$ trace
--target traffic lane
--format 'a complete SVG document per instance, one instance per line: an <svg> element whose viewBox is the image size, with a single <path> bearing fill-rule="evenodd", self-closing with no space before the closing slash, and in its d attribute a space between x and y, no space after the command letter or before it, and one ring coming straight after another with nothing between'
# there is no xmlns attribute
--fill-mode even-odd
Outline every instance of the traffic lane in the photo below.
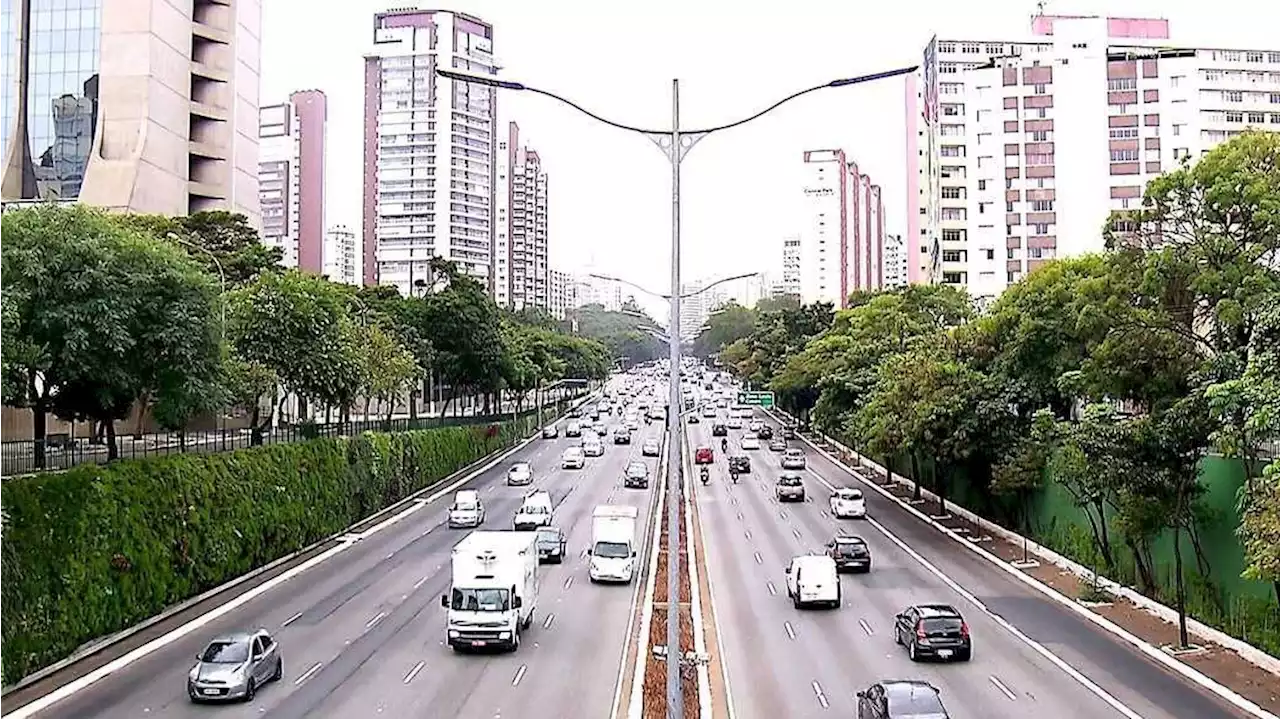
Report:
<svg viewBox="0 0 1280 719"><path fill-rule="evenodd" d="M1220 719L1246 716L1188 684L1086 620L1034 590L916 518L849 475L847 471L804 445L809 466L837 486L850 486L864 489L870 515L933 565L976 596L985 605L1143 717L1153 719L1165 717Z"/></svg>
<svg viewBox="0 0 1280 719"><path fill-rule="evenodd" d="M214 635L265 627L281 642L286 674L305 669L306 654L299 655L296 648L311 646L314 635L325 636L324 626L367 621L378 612L369 608L385 602L387 597L422 579L404 568L427 564L426 559L449 551L453 542L448 532L442 532L452 494L427 504L406 518L358 542L341 553L221 617L159 649L46 710L40 716L79 717L89 712L99 716L132 716L162 708L175 715L193 708L178 709L186 701L185 676L196 655ZM483 473L464 486L477 489L503 484L507 462ZM534 443L511 458L536 458L543 448ZM337 614L318 630L315 620ZM489 510L514 512L514 507L493 507Z"/></svg>
<svg viewBox="0 0 1280 719"><path fill-rule="evenodd" d="M314 676L302 690L291 695L272 712L284 717L331 716L362 716L385 711L395 715L488 716L517 700L524 678L542 651L543 635L556 627L543 628L545 609L579 582L568 577L573 568L572 559L559 567L543 565L536 623L519 652L512 654L455 655L444 643L445 610L439 606L439 597L448 589L450 578L447 565L422 587L422 598L406 613L395 618L396 630L344 653ZM609 448L604 457L589 459L585 470L558 470L546 475L535 470L535 486L549 490L556 504L554 523L567 530L575 542L588 532L592 509L607 492L627 460L624 450ZM571 666L575 661L588 668L581 655L554 658L554 667ZM597 621L601 616L582 616L571 610L572 620ZM517 497L525 493L523 488L500 489Z"/></svg>
<svg viewBox="0 0 1280 719"><path fill-rule="evenodd" d="M843 576L845 616L856 618L867 653L863 658L880 673L868 679L864 676L860 689L881 678L911 677L925 679L941 690L947 705L965 715L991 717L1022 717L1030 713L1059 716L1119 717L1123 716L973 606L902 549L862 521L833 519L826 508L827 490L811 478L806 483L809 502L785 504L779 515L801 549L819 552L836 534L855 534L865 539L871 551L873 567L869 574ZM965 616L974 637L973 660L959 663L912 663L903 648L894 644L894 620L897 613L912 603L938 602L953 605ZM781 473L780 456L770 453L761 462L770 477Z"/></svg>
<svg viewBox="0 0 1280 719"><path fill-rule="evenodd" d="M721 649L733 695L735 713L745 719L811 715L828 707L852 716L852 706L838 695L832 700L827 694L842 687L843 667L853 663L848 656L833 652L830 641L805 636L801 613L794 610L787 599L782 570L786 549L778 549L786 540L769 531L772 525L747 498L745 482L736 486L726 483L725 471L714 471L710 485L696 489L707 550L707 571L715 588ZM838 633L829 639L840 642Z"/></svg>
<svg viewBox="0 0 1280 719"><path fill-rule="evenodd" d="M850 717L856 709L853 687L861 681L866 670L880 659L861 655L860 626L844 616L846 611L796 610L787 597L785 567L791 558L808 550L783 522L788 511L771 503L763 489L759 465L733 485L723 458L714 464L709 485L697 488L700 512L708 546L707 567L716 592L717 612L722 621L719 635L735 702L735 711L745 717L808 716L828 710ZM696 442L706 442L706 436L697 436Z"/></svg>

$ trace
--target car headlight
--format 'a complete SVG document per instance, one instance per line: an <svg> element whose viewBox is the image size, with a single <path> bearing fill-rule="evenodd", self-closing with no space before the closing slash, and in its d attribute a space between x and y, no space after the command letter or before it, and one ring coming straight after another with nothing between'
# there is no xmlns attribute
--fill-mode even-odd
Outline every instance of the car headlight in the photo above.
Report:
<svg viewBox="0 0 1280 719"><path fill-rule="evenodd" d="M194 682L198 680L199 672L199 666L193 666L189 671L188 677L190 682Z"/></svg>
<svg viewBox="0 0 1280 719"><path fill-rule="evenodd" d="M498 638L501 640L508 640L511 636L510 632L505 631L498 633Z"/></svg>
<svg viewBox="0 0 1280 719"><path fill-rule="evenodd" d="M458 630L449 630L447 635L451 638L457 638L461 635L460 634Z"/></svg>

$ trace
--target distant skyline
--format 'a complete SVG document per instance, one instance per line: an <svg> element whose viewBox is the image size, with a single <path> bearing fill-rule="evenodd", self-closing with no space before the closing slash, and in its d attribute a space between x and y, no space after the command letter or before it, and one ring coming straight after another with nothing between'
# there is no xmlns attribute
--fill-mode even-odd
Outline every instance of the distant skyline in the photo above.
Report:
<svg viewBox="0 0 1280 719"><path fill-rule="evenodd" d="M993 40L1025 38L1036 3L993 0L974 13L973 6L930 0L892 4L869 16L864 7L832 0L816 0L784 11L761 2L739 2L727 17L721 3L661 0L638 7L567 0L550 4L495 0L477 0L443 7L477 15L494 25L494 50L506 77L555 91L607 117L637 126L669 126L671 77L681 78L683 122L692 127L738 120L799 89L838 78L916 64L931 35ZM705 140L686 158L683 177L683 276L689 280L755 271L780 272L780 239L798 231L803 150L842 147L883 186L888 233L905 230L904 81L892 80L874 85L821 91L788 105L754 123ZM550 188L549 232L551 267L578 272L589 266L661 292L669 286L670 166L648 139L603 126L545 98L507 91L498 95L499 121L516 120L555 181ZM280 98L295 90L319 88L329 96L329 223L361 226L360 173L362 154L363 55L371 49L373 13L400 4L365 0L333 4L320 14L304 0L271 0L263 12L262 98ZM1173 44L1276 49L1280 5L1227 0L1211 4L1091 1L1047 4L1045 13L1169 18ZM652 313L666 312L662 302L639 297Z"/></svg>

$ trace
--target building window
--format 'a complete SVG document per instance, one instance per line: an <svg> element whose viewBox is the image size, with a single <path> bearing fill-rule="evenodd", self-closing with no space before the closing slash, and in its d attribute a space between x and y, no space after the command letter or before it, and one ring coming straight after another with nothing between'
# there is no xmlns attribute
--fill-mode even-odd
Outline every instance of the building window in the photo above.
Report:
<svg viewBox="0 0 1280 719"><path fill-rule="evenodd" d="M985 191L986 189L987 180L983 179L978 181L978 191Z"/></svg>
<svg viewBox="0 0 1280 719"><path fill-rule="evenodd" d="M942 262L956 263L963 262L963 251L959 250L943 250L942 255Z"/></svg>
<svg viewBox="0 0 1280 719"><path fill-rule="evenodd" d="M1223 101L1239 103L1243 101L1243 93L1240 91L1222 91Z"/></svg>
<svg viewBox="0 0 1280 719"><path fill-rule="evenodd" d="M956 229L943 229L941 234L943 242L958 242L964 240L963 231Z"/></svg>
<svg viewBox="0 0 1280 719"><path fill-rule="evenodd" d="M1045 142L1049 140L1049 135L1048 131L1033 131L1031 134L1032 141L1037 142Z"/></svg>
<svg viewBox="0 0 1280 719"><path fill-rule="evenodd" d="M1244 116L1242 112L1236 111L1234 112L1227 112L1225 115L1225 121L1229 123L1239 123L1243 122Z"/></svg>
<svg viewBox="0 0 1280 719"><path fill-rule="evenodd" d="M1112 150L1110 153L1111 162L1134 162L1138 161L1138 150Z"/></svg>
<svg viewBox="0 0 1280 719"><path fill-rule="evenodd" d="M1258 112L1250 112L1248 115L1248 123L1256 125L1263 124L1265 121L1265 117L1264 113Z"/></svg>
<svg viewBox="0 0 1280 719"><path fill-rule="evenodd" d="M977 54L981 53L981 47L976 43L964 43L961 48L962 53L967 54Z"/></svg>
<svg viewBox="0 0 1280 719"><path fill-rule="evenodd" d="M1038 235L1045 235L1049 234L1049 225L1044 223L1037 223L1030 226L1033 228L1033 234Z"/></svg>
<svg viewBox="0 0 1280 719"><path fill-rule="evenodd" d="M956 53L956 44L953 42L942 42L938 44L938 53Z"/></svg>
<svg viewBox="0 0 1280 719"><path fill-rule="evenodd" d="M943 284L953 284L951 285L963 284L963 273L957 272L943 272Z"/></svg>
<svg viewBox="0 0 1280 719"><path fill-rule="evenodd" d="M1248 52L1246 55L1246 61L1252 63L1259 63L1263 62L1263 52Z"/></svg>
<svg viewBox="0 0 1280 719"><path fill-rule="evenodd" d="M1108 80L1108 89L1112 91L1129 90L1137 89L1137 78L1116 78Z"/></svg>
<svg viewBox="0 0 1280 719"><path fill-rule="evenodd" d="M991 248L985 248L981 251L984 251L985 259L990 261L994 259L995 250Z"/></svg>
<svg viewBox="0 0 1280 719"><path fill-rule="evenodd" d="M958 187L943 187L941 190L942 199L963 199L963 189Z"/></svg>
<svg viewBox="0 0 1280 719"><path fill-rule="evenodd" d="M1054 209L1054 201L1050 200L1036 200L1032 202L1032 211L1037 212L1052 212Z"/></svg>

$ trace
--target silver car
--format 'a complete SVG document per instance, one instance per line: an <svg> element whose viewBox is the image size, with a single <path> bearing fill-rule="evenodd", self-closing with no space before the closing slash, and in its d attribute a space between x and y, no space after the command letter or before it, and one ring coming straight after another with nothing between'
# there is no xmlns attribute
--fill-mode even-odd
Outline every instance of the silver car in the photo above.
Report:
<svg viewBox="0 0 1280 719"><path fill-rule="evenodd" d="M804 502L805 498L805 490L802 479L800 474L795 472L786 472L779 477L776 483L776 497L779 502L796 501Z"/></svg>
<svg viewBox="0 0 1280 719"><path fill-rule="evenodd" d="M527 486L532 484L533 480L533 475L531 467L528 462L517 462L510 467L507 474L507 484L510 486Z"/></svg>
<svg viewBox="0 0 1280 719"><path fill-rule="evenodd" d="M794 470L803 470L806 466L806 460L802 449L793 448L786 450L781 461L783 469Z"/></svg>
<svg viewBox="0 0 1280 719"><path fill-rule="evenodd" d="M212 640L196 658L196 663L189 672L187 680L187 693L192 702L239 700L252 701L258 688L269 682L282 678L282 658L278 643L264 630L223 635Z"/></svg>

